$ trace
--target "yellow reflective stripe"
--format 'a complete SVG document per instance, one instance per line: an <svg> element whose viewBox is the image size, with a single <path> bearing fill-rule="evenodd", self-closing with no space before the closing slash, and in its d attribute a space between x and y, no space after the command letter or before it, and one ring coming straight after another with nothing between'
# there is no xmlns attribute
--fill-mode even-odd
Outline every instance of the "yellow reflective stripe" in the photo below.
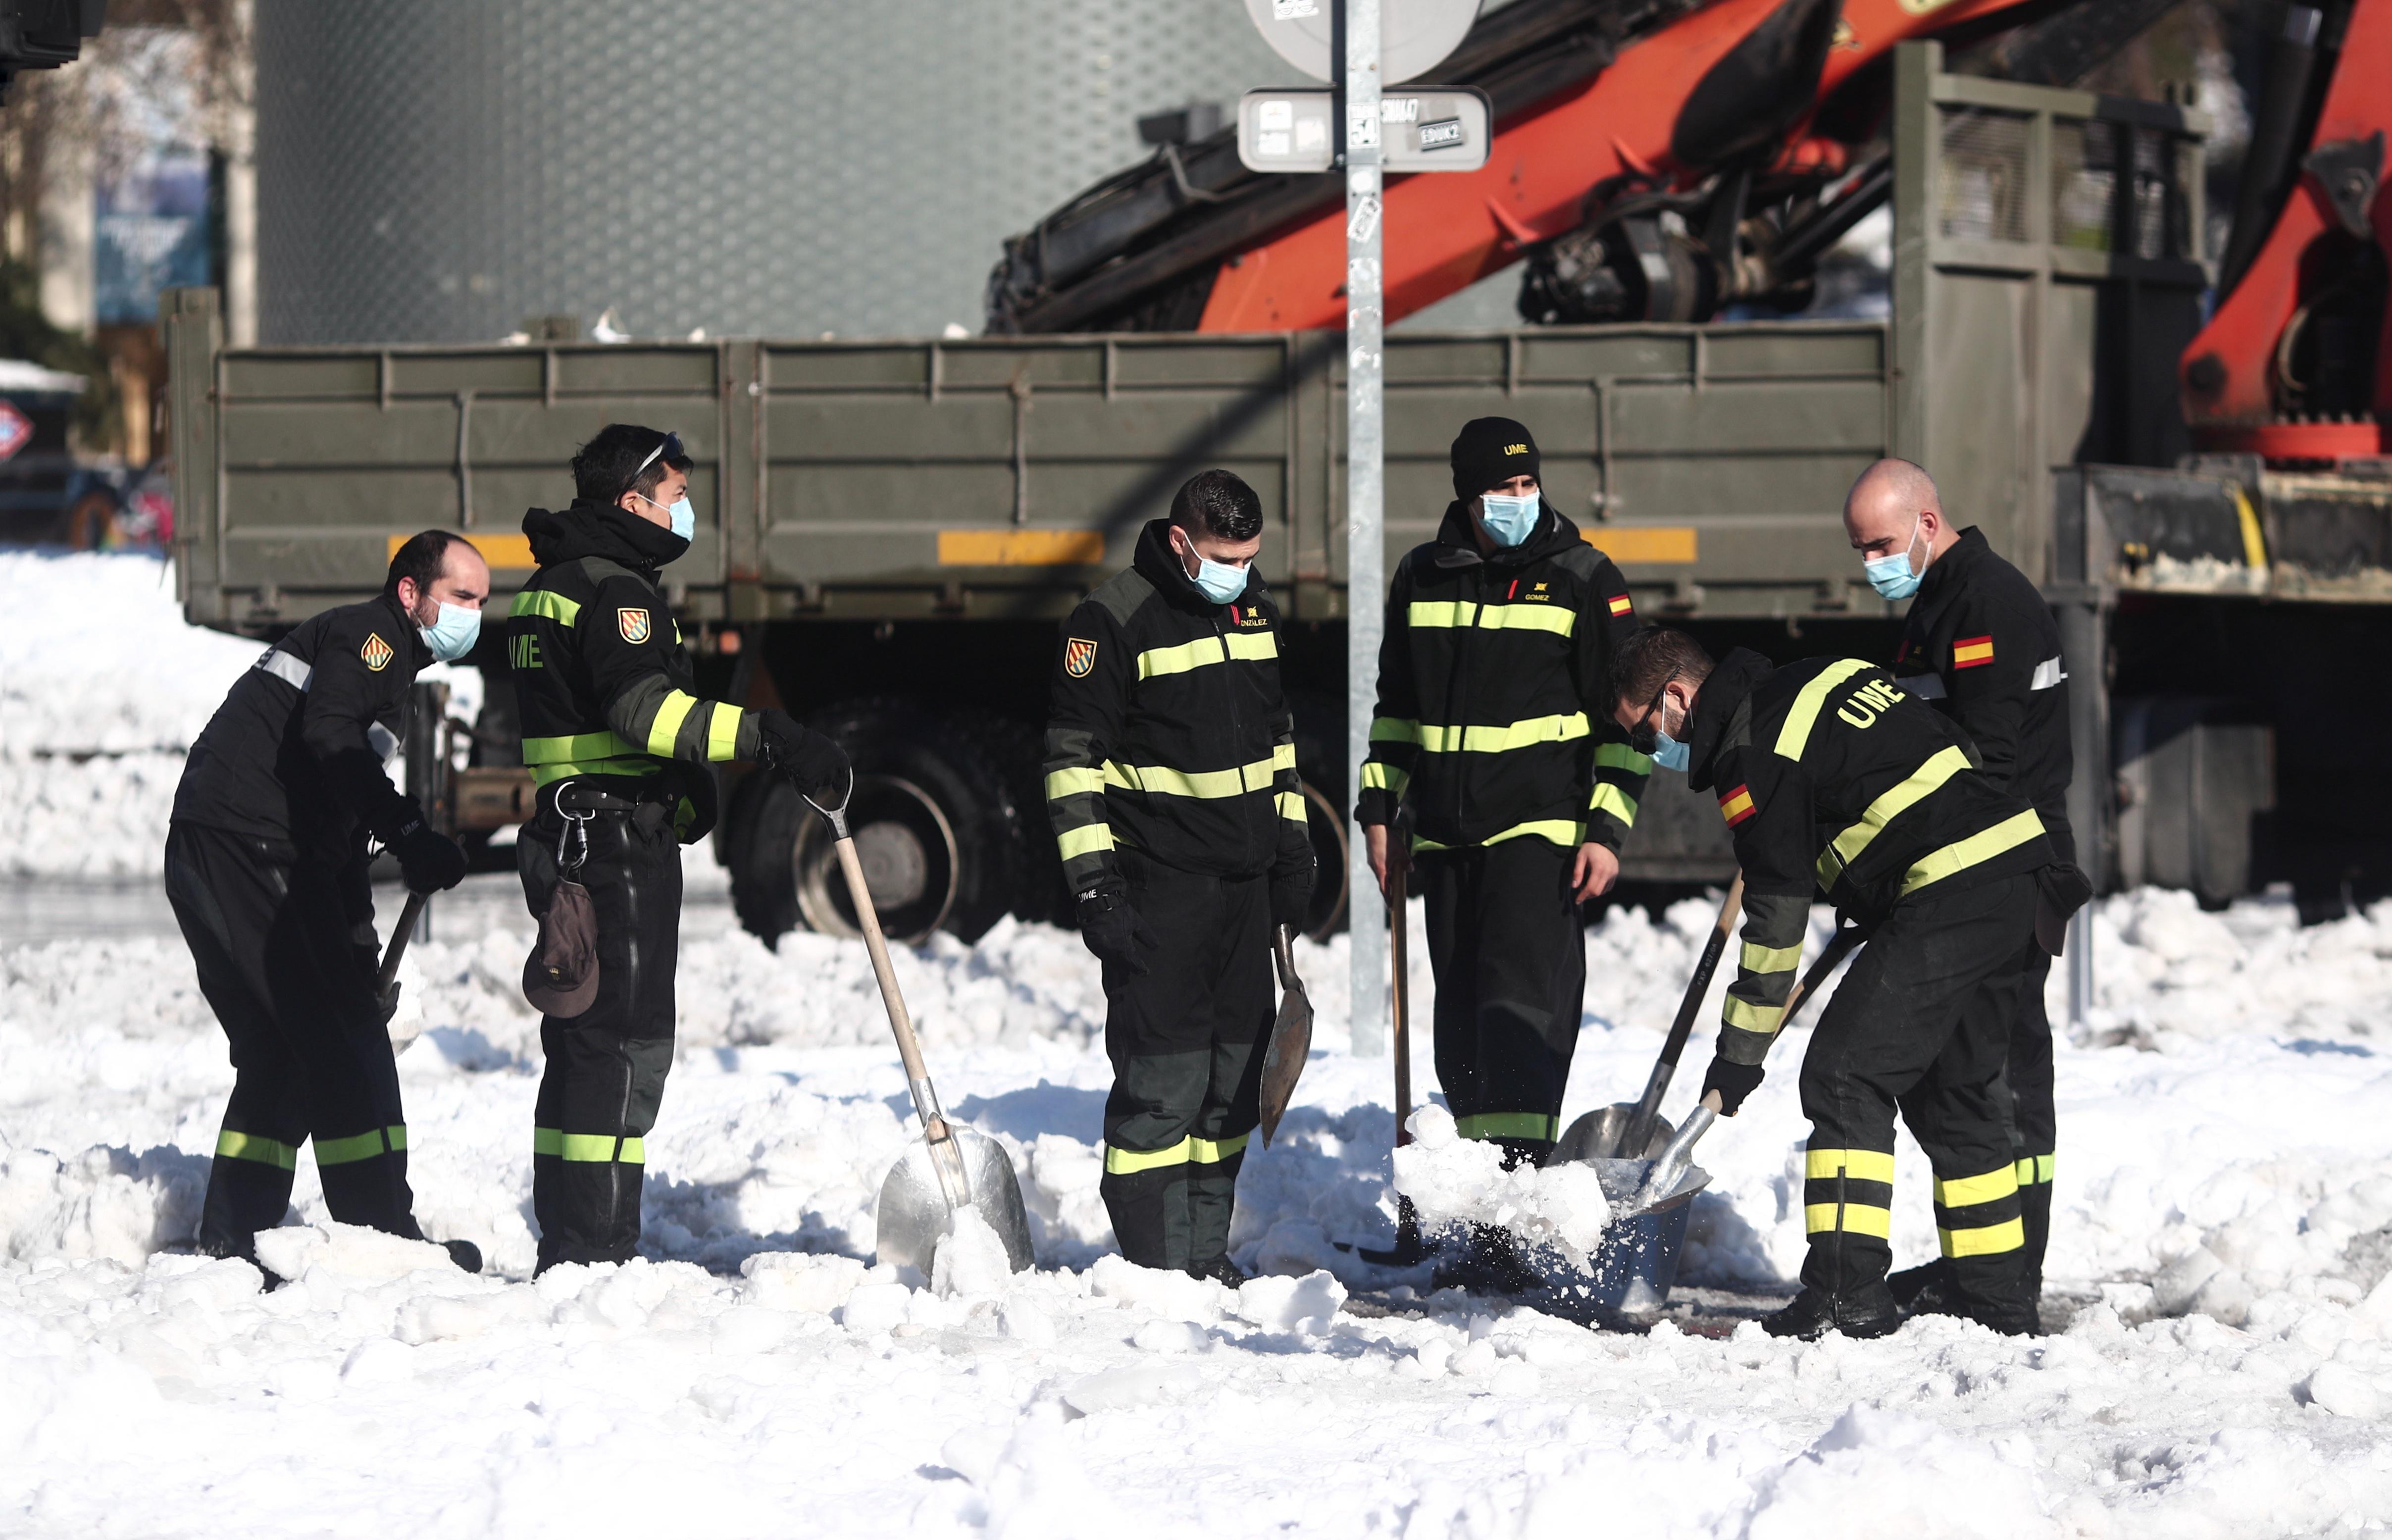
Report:
<svg viewBox="0 0 2392 1540"><path fill-rule="evenodd" d="M1567 820L1529 820L1508 828L1477 842L1481 846L1488 846L1524 837L1542 838L1564 848L1573 848L1587 842L1585 823ZM1410 847L1414 852L1434 851L1456 848L1415 835Z"/></svg>
<svg viewBox="0 0 2392 1540"><path fill-rule="evenodd" d="M1779 1029L1784 1013L1784 1006L1756 1005L1730 993L1724 998L1722 1018L1725 1024L1765 1035L1773 1034Z"/></svg>
<svg viewBox="0 0 2392 1540"><path fill-rule="evenodd" d="M1827 1148L1806 1151L1805 1174L1808 1179L1832 1179L1840 1172L1854 1180L1877 1181L1891 1184L1894 1181L1894 1157L1891 1153L1867 1150L1851 1150Z"/></svg>
<svg viewBox="0 0 2392 1540"><path fill-rule="evenodd" d="M1799 966L1803 947L1800 943L1786 947L1771 948L1748 941L1742 943L1739 955L1739 965L1746 971L1756 973L1771 973L1793 971Z"/></svg>
<svg viewBox="0 0 2392 1540"><path fill-rule="evenodd" d="M531 771L535 787L543 787L554 781L583 775L599 775L633 777L652 777L661 772L663 765L656 760L641 756L632 758L580 762L569 761L533 766Z"/></svg>
<svg viewBox="0 0 2392 1540"><path fill-rule="evenodd" d="M1184 772L1167 767L1131 765L1108 761L1102 772L1105 784L1149 792L1216 800L1271 790L1280 766L1276 753L1272 758L1250 763L1237 768L1205 772Z"/></svg>
<svg viewBox="0 0 2392 1540"><path fill-rule="evenodd" d="M318 1138L314 1141L314 1152L318 1167L351 1163L379 1156L390 1151L403 1151L406 1147L403 1126L385 1129L370 1130L363 1134L330 1140Z"/></svg>
<svg viewBox="0 0 2392 1540"><path fill-rule="evenodd" d="M1543 743L1571 741L1590 736L1590 720L1583 711L1526 719L1507 724L1450 726L1421 724L1418 741L1431 752L1502 752Z"/></svg>
<svg viewBox="0 0 2392 1540"><path fill-rule="evenodd" d="M1774 750L1779 756L1799 762L1828 694L1839 685L1855 673L1868 670L1872 665L1861 660L1846 659L1832 663L1800 690L1782 726Z"/></svg>
<svg viewBox="0 0 2392 1540"><path fill-rule="evenodd" d="M1372 742L1387 742L1418 743L1422 741L1422 725L1417 720L1404 719L1373 718L1369 736Z"/></svg>
<svg viewBox="0 0 2392 1540"><path fill-rule="evenodd" d="M1105 778L1103 770L1094 767L1075 766L1050 772L1046 778L1046 794L1049 801L1082 792L1100 792L1104 790Z"/></svg>
<svg viewBox="0 0 2392 1540"><path fill-rule="evenodd" d="M1953 776L1970 766L1967 751L1952 745L1934 754L1910 776L1874 800L1858 821L1837 835L1817 861L1816 875L1822 892L1832 889L1843 870L1861 855L1892 819L1943 786Z"/></svg>
<svg viewBox="0 0 2392 1540"><path fill-rule="evenodd" d="M1558 1139L1559 1116L1529 1113L1493 1113L1466 1116L1456 1120L1460 1137L1470 1140L1513 1139L1549 1142Z"/></svg>
<svg viewBox="0 0 2392 1540"><path fill-rule="evenodd" d="M695 697L679 690L670 690L659 705L647 737L646 749L650 754L667 758L672 757L679 729L697 702Z"/></svg>
<svg viewBox="0 0 2392 1540"><path fill-rule="evenodd" d="M553 1155L569 1162L644 1164L644 1140L638 1137L618 1137L612 1134L576 1134L553 1129L535 1127L533 1144L535 1155Z"/></svg>
<svg viewBox="0 0 2392 1540"><path fill-rule="evenodd" d="M1590 813L1609 813L1626 826L1633 828L1638 811L1638 803L1616 785L1599 782L1595 785L1590 803Z"/></svg>
<svg viewBox="0 0 2392 1540"><path fill-rule="evenodd" d="M1105 1145L1105 1170L1112 1175L1128 1175L1172 1165L1190 1164L1217 1164L1241 1154L1246 1147L1252 1135L1243 1134L1215 1142L1191 1136L1164 1149L1153 1151L1134 1151L1109 1144Z"/></svg>
<svg viewBox="0 0 2392 1540"><path fill-rule="evenodd" d="M1277 659L1275 633L1268 631L1235 632L1227 634L1228 650L1232 660L1264 661Z"/></svg>
<svg viewBox="0 0 2392 1540"><path fill-rule="evenodd" d="M1951 1180L1936 1179L1934 1182L1934 1202L1947 1207L1958 1207L1991 1202L2014 1195L2018 1187L2016 1169L2013 1164L1975 1176Z"/></svg>
<svg viewBox="0 0 2392 1540"><path fill-rule="evenodd" d="M1419 629L1477 629L1538 631L1566 637L1574 633L1576 611L1551 604L1500 604L1480 606L1467 602L1412 602L1408 608L1408 624Z"/></svg>
<svg viewBox="0 0 2392 1540"><path fill-rule="evenodd" d="M266 1137L227 1129L220 1130L215 1148L216 1157L243 1159L275 1167L284 1170L295 1170L297 1151L295 1146Z"/></svg>
<svg viewBox="0 0 2392 1540"><path fill-rule="evenodd" d="M1638 775L1649 775L1653 767L1651 757L1638 752L1626 744L1607 742L1597 745L1594 762L1598 768L1620 768Z"/></svg>
<svg viewBox="0 0 2392 1540"><path fill-rule="evenodd" d="M1061 858L1067 861L1094 852L1113 850L1115 846L1113 835L1108 824L1098 823L1085 826L1062 832L1058 837Z"/></svg>
<svg viewBox="0 0 2392 1540"><path fill-rule="evenodd" d="M510 607L509 619L533 617L549 619L569 627L577 624L580 607L578 603L555 593L543 590L525 590L516 594Z"/></svg>
<svg viewBox="0 0 2392 1540"><path fill-rule="evenodd" d="M523 738L522 743L523 763L533 766L565 761L599 760L618 757L642 757L645 750L609 731L594 733Z"/></svg>
<svg viewBox="0 0 2392 1540"><path fill-rule="evenodd" d="M713 702L711 708L707 746L707 757L709 762L727 762L736 758L737 737L744 714L742 710L726 702Z"/></svg>
<svg viewBox="0 0 2392 1540"><path fill-rule="evenodd" d="M1138 654L1138 675L1140 680L1188 672L1194 669L1230 660L1267 661L1278 658L1274 631L1259 631L1252 633L1237 632L1148 650Z"/></svg>
<svg viewBox="0 0 2392 1540"><path fill-rule="evenodd" d="M1942 1255L1948 1259L1996 1254L2022 1249L2025 1241L2022 1219L2013 1218L1994 1225L1967 1229L1947 1230L1939 1228L1938 1233Z"/></svg>
<svg viewBox="0 0 2392 1540"><path fill-rule="evenodd" d="M1273 770L1293 770L1296 764L1294 745L1291 742L1276 744L1269 763Z"/></svg>
<svg viewBox="0 0 2392 1540"><path fill-rule="evenodd" d="M1899 895L1904 897L1929 885L2033 840L2045 831L2038 815L2031 808L1970 837L1938 849L1913 866L1906 874Z"/></svg>
<svg viewBox="0 0 2392 1540"><path fill-rule="evenodd" d="M1308 825L1308 814L1304 797L1298 792L1282 792L1278 794L1277 801L1278 810L1282 817L1299 824Z"/></svg>
<svg viewBox="0 0 2392 1540"><path fill-rule="evenodd" d="M1812 1234L1839 1232L1889 1238L1891 1230L1891 1212L1889 1208L1861 1204L1841 1205L1841 1225L1838 1221L1840 1205L1828 1203L1805 1205L1806 1232Z"/></svg>
<svg viewBox="0 0 2392 1540"><path fill-rule="evenodd" d="M1408 771L1381 761L1372 760L1365 762L1362 767L1362 785L1364 789L1384 790L1398 797L1409 784L1410 776Z"/></svg>
<svg viewBox="0 0 2392 1540"><path fill-rule="evenodd" d="M2015 1164L2016 1180L2021 1186L2051 1182L2054 1178L2055 1155L2050 1154L2021 1157Z"/></svg>

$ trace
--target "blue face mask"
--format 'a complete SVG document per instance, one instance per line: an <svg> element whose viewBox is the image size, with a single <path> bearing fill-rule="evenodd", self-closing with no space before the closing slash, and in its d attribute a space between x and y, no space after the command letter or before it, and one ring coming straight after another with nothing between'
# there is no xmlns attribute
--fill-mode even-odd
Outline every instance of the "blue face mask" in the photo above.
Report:
<svg viewBox="0 0 2392 1540"><path fill-rule="evenodd" d="M1181 555L1183 566L1188 556L1195 557L1198 569L1190 577L1193 585L1207 601L1216 605L1228 604L1237 599L1246 589L1250 568L1216 562L1202 556L1191 546Z"/></svg>
<svg viewBox="0 0 2392 1540"><path fill-rule="evenodd" d="M438 618L431 627L418 626L419 633L436 659L442 662L453 662L466 656L475 646L480 634L481 616L479 611L443 602L438 607Z"/></svg>
<svg viewBox="0 0 2392 1540"><path fill-rule="evenodd" d="M1482 522L1488 535L1500 547L1511 548L1519 546L1536 528L1540 516L1540 493L1532 491L1518 497L1490 492L1481 495Z"/></svg>
<svg viewBox="0 0 2392 1540"><path fill-rule="evenodd" d="M1684 774L1690 768L1690 745L1671 738L1667 733L1656 730L1654 747L1650 755L1656 765Z"/></svg>
<svg viewBox="0 0 2392 1540"><path fill-rule="evenodd" d="M694 540L696 526L694 509L684 494L667 509L670 532L686 542ZM656 508L666 506L633 490L633 494Z"/></svg>
<svg viewBox="0 0 2392 1540"><path fill-rule="evenodd" d="M1909 550L1918 542L1919 525L1915 521L1913 536L1900 554L1865 560L1864 565L1865 575L1875 591L1884 599L1896 601L1911 597L1920 586L1921 575L1912 570Z"/></svg>

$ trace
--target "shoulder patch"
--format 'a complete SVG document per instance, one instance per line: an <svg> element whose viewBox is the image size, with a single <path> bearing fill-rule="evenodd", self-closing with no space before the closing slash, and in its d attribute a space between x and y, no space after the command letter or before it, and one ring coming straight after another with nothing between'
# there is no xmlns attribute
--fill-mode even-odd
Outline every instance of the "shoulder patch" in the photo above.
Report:
<svg viewBox="0 0 2392 1540"><path fill-rule="evenodd" d="M381 672L387 667L395 656L395 649L377 633L370 633L359 650L361 659L370 672Z"/></svg>
<svg viewBox="0 0 2392 1540"><path fill-rule="evenodd" d="M1746 784L1739 784L1720 796L1719 802L1722 816L1728 827L1733 828L1752 817L1756 811L1755 803Z"/></svg>
<svg viewBox="0 0 2392 1540"><path fill-rule="evenodd" d="M644 608L626 608L618 610L618 629L623 641L634 645L645 644L653 632L650 612Z"/></svg>
<svg viewBox="0 0 2392 1540"><path fill-rule="evenodd" d="M1097 654L1098 644L1093 640L1073 637L1067 640L1064 662L1066 673L1074 678L1086 677L1092 670Z"/></svg>
<svg viewBox="0 0 2392 1540"><path fill-rule="evenodd" d="M1632 617L1632 603L1630 595L1624 593L1610 597L1606 601L1609 614L1615 618Z"/></svg>
<svg viewBox="0 0 2392 1540"><path fill-rule="evenodd" d="M1953 645L1953 665L1956 670L1986 665L1994 662L1995 649L1993 637L1990 633L1974 637L1956 639Z"/></svg>

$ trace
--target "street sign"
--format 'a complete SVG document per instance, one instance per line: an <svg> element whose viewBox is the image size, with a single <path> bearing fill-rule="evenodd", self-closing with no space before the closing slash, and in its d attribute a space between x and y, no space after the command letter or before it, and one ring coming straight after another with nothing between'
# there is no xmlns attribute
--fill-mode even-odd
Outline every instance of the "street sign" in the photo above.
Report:
<svg viewBox="0 0 2392 1540"><path fill-rule="evenodd" d="M1382 59L1380 80L1390 85L1416 79L1444 60L1466 35L1478 12L1480 0L1380 0ZM1332 51L1333 0L1244 0L1251 19L1271 47L1291 65L1314 80L1329 81L1334 78Z"/></svg>
<svg viewBox="0 0 2392 1540"><path fill-rule="evenodd" d="M1381 98L1382 169L1386 172L1476 171L1486 163L1491 148L1491 102L1485 93L1473 87L1428 86ZM1335 92L1324 89L1251 91L1240 99L1237 137L1242 165L1258 173L1317 173L1331 170L1335 163Z"/></svg>

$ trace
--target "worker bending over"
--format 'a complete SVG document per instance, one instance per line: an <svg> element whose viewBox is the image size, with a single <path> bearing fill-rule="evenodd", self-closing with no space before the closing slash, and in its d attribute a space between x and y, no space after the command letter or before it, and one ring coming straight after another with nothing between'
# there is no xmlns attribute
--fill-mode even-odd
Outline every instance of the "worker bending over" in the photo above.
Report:
<svg viewBox="0 0 2392 1540"><path fill-rule="evenodd" d="M1799 1089L1811 1127L1803 1198L1810 1244L1798 1299L1762 1323L1774 1336L1884 1336L1901 1320L1887 1283L1896 1107L1932 1162L1941 1247L1950 1265L1951 1310L2005 1333L2030 1333L2037 1325L2024 1287L2022 1210L2000 1076L2035 921L2037 874L2053 857L2039 814L1990 781L1959 730L1877 666L1853 659L1811 659L1781 669L1741 648L1717 664L1684 633L1656 628L1628 641L1614 662L1614 717L1649 745L1655 761L1716 795L1746 881L1742 946L1705 1087L1732 1116L1757 1085L1800 964L1810 904L1817 893L1860 921L1868 941L1826 1007L1804 1060Z"/></svg>
<svg viewBox="0 0 2392 1540"><path fill-rule="evenodd" d="M1388 599L1374 717L1356 813L1384 893L1390 867L1418 864L1435 983L1434 1052L1438 1079L1462 1137L1499 1144L1507 1167L1541 1159L1554 1148L1586 987L1580 904L1610 889L1651 763L1610 718L1606 674L1617 649L1638 627L1624 579L1567 517L1541 500L1539 449L1526 426L1503 418L1469 422L1450 447L1454 497L1435 540L1408 553L1398 565ZM1439 1270L1439 1282L1514 1293L1538 1281L1502 1228L1483 1225L1473 1230L1471 1253ZM1414 816L1410 847L1390 833L1401 807Z"/></svg>
<svg viewBox="0 0 2392 1540"><path fill-rule="evenodd" d="M1096 590L1065 623L1054 671L1045 753L1046 790L1084 943L1103 963L1107 1050L1115 1074L1105 1109L1103 1195L1123 1255L1133 1263L1242 1284L1228 1247L1238 1169L1257 1116L1263 1040L1272 1023L1271 928L1304 924L1315 864L1295 770L1293 719L1279 677L1280 615L1254 563L1264 519L1256 492L1228 470L1208 470L1178 489L1167 517L1144 526L1131 567Z"/></svg>

